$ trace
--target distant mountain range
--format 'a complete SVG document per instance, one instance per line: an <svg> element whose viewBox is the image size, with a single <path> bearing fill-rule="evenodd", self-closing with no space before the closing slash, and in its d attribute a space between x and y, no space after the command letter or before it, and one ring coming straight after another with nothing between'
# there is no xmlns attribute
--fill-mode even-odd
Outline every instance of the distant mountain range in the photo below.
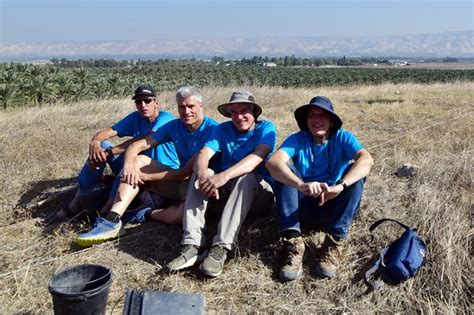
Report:
<svg viewBox="0 0 474 315"><path fill-rule="evenodd" d="M312 56L328 57L349 56L375 56L432 57L474 57L474 30L467 31L394 36L372 37L346 37L333 38L329 37L251 38L190 39L164 39L145 41L111 41L89 42L52 42L30 43L2 43L0 47L0 61L60 58L120 58L125 59L184 58L209 58L213 56L220 56L228 58L238 58L252 56L275 56L294 55L299 57Z"/></svg>

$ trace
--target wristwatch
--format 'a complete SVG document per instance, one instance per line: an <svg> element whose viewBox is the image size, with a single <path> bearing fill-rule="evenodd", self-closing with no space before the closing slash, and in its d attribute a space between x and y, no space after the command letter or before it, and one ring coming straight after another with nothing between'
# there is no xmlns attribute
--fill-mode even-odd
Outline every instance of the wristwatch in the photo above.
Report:
<svg viewBox="0 0 474 315"><path fill-rule="evenodd" d="M343 192L346 188L347 190L347 185L342 179L338 179L340 180L336 181L336 185L341 184L343 187Z"/></svg>

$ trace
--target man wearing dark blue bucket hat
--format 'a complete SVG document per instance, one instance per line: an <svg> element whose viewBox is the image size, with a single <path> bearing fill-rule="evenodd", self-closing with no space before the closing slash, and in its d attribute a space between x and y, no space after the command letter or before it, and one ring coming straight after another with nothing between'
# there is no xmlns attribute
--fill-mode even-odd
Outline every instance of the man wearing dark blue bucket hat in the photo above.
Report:
<svg viewBox="0 0 474 315"><path fill-rule="evenodd" d="M280 219L281 236L285 244L285 260L280 270L280 280L289 281L302 277L303 269L303 261L307 253L300 226L323 230L326 234L322 249L322 253L316 268L316 273L323 277L334 277L342 257L343 245L348 236L349 228L359 209L365 178L372 168L373 160L371 156L351 133L341 128L342 120L335 112L332 102L325 96L316 96L308 103L296 109L294 114L300 131L289 136L266 164L272 176L276 180L275 193Z"/></svg>

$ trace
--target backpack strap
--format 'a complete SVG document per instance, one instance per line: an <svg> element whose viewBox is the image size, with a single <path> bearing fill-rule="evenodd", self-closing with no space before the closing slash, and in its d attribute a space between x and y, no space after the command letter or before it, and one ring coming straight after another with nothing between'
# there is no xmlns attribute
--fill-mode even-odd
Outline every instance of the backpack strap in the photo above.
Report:
<svg viewBox="0 0 474 315"><path fill-rule="evenodd" d="M379 220L378 220L372 224L369 228L369 232L371 233L371 238L369 242L369 246L372 241L373 241L374 237L373 231L381 224L387 221L391 221L396 223L403 227L406 230L410 229L410 227L399 221L395 219L388 218L384 218Z"/></svg>
<svg viewBox="0 0 474 315"><path fill-rule="evenodd" d="M371 268L369 268L365 274L365 282L368 287L373 291L380 289L385 283L383 280L383 271L385 266L384 263L384 258L386 253L388 249L388 246L381 251L380 251L378 259L376 260Z"/></svg>
<svg viewBox="0 0 474 315"><path fill-rule="evenodd" d="M381 224L386 221L390 221L398 223L401 226L406 229L410 229L410 227L409 227L403 223L398 220L390 218L384 218L375 222L370 226L369 231L372 233L374 229L378 227Z"/></svg>

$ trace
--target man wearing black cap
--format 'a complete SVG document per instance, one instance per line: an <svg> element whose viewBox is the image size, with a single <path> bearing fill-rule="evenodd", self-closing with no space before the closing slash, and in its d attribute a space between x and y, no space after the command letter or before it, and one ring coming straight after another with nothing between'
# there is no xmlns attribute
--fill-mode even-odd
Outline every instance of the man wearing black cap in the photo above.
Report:
<svg viewBox="0 0 474 315"><path fill-rule="evenodd" d="M271 178L262 163L274 149L276 138L276 129L274 124L269 121L258 119L262 110L251 93L245 91L233 92L229 102L218 106L218 111L226 117L230 117L231 121L224 122L217 126L197 157L193 167L194 174L191 178L188 188L184 208L182 249L179 256L170 262L167 266L170 271L176 271L192 266L206 256L204 260L199 266L199 270L210 277L215 277L221 274L229 250L233 248L237 240L241 225L250 212L254 215L259 215L273 203L273 195L269 182ZM211 247L207 255L200 254L207 244L205 236L206 220L206 210L219 212L220 216L216 234L212 240ZM221 155L220 163L211 170L209 166L209 161L218 151ZM213 205L208 207L208 203Z"/></svg>
<svg viewBox="0 0 474 315"><path fill-rule="evenodd" d="M79 209L79 202L81 194L87 194L88 191L100 182L106 165L108 163L114 174L118 175L122 169L124 161L123 154L128 146L137 138L142 137L154 132L160 127L174 118L171 113L160 111L160 102L156 97L156 91L149 85L141 85L135 91L133 98L137 111L131 113L111 127L106 128L101 130L94 135L89 145L89 156L88 160L83 167L78 178L78 190L66 209L59 211L56 215L58 219L63 219L76 213ZM160 155L160 161L171 168L178 168L177 156L173 145L168 143L147 151L145 154L155 159ZM109 200L102 210L104 212L109 210L115 196L120 180L116 178L109 196ZM107 140L116 136L123 137L134 137L115 147Z"/></svg>
<svg viewBox="0 0 474 315"><path fill-rule="evenodd" d="M347 238L350 226L359 209L365 178L369 173L374 162L371 156L351 133L341 128L342 122L336 113L330 100L322 96L316 96L309 103L296 109L295 118L301 131L289 136L269 160L266 165L272 176L277 182L275 186L275 195L279 210L281 234L286 246L285 261L280 270L280 280L289 281L299 278L303 272L302 266L306 251L300 225L321 229L327 233L322 248L322 253L315 272L322 277L335 277L342 255L342 245ZM290 158L293 163L289 164Z"/></svg>

